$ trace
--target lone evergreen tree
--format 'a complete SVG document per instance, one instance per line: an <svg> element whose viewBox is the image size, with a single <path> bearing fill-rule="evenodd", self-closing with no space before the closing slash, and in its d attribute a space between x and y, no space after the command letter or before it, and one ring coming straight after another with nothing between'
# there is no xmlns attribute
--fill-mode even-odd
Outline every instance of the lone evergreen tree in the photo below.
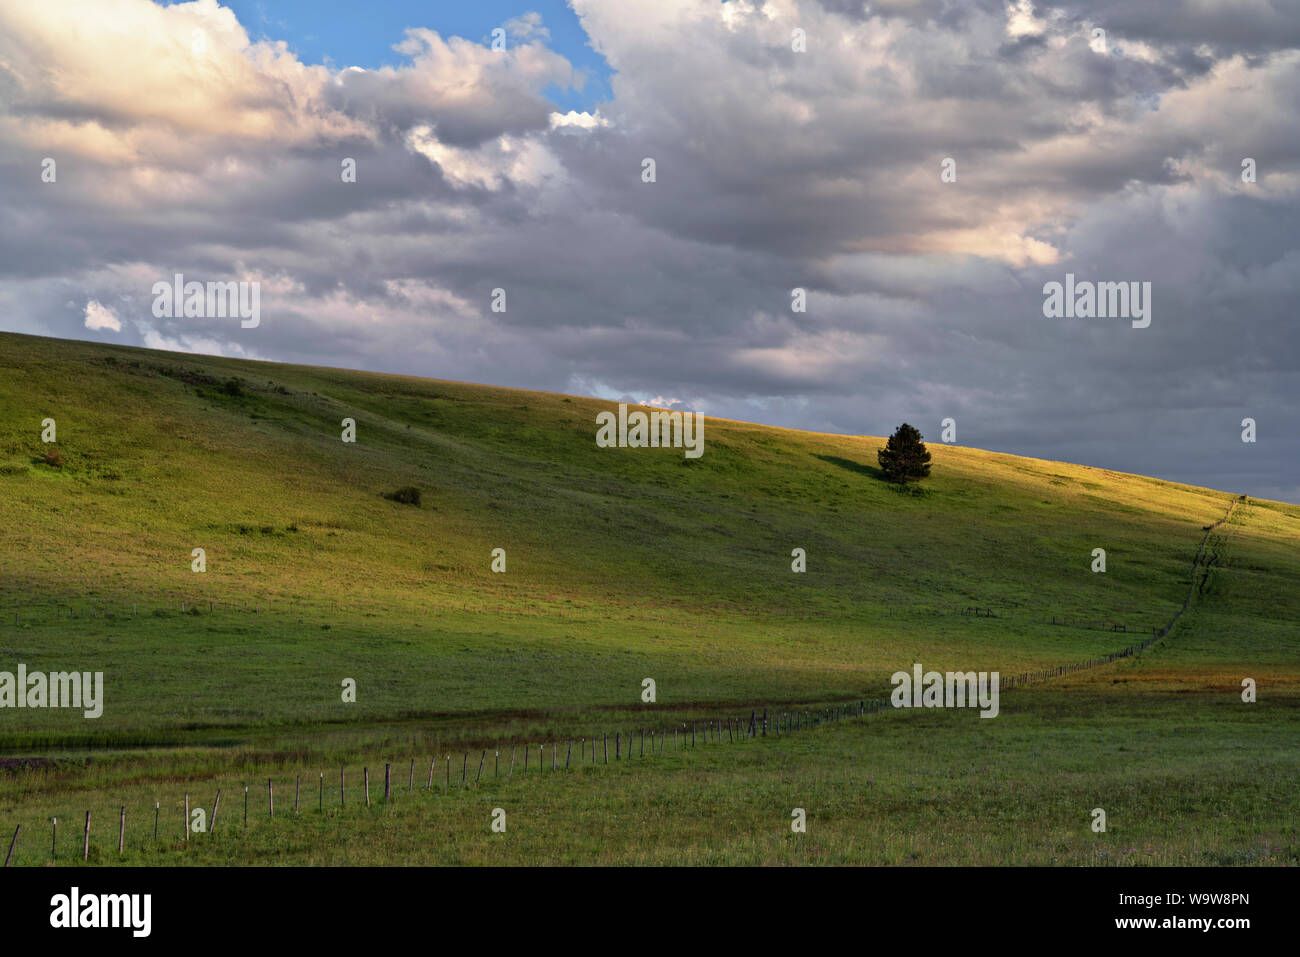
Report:
<svg viewBox="0 0 1300 957"><path fill-rule="evenodd" d="M931 455L923 442L921 433L909 424L903 422L888 440L886 447L878 451L878 458L881 469L887 480L901 484L929 477Z"/></svg>

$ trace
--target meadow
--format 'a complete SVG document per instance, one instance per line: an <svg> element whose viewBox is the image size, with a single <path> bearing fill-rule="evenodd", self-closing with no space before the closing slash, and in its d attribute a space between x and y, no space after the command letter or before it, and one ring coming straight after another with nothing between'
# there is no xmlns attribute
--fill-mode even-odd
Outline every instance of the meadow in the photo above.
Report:
<svg viewBox="0 0 1300 957"><path fill-rule="evenodd" d="M709 418L701 459L670 449L599 449L592 440L602 400L386 375L226 359L0 334L0 669L104 671L107 703L99 720L60 710L0 709L0 834L24 825L15 864L50 863L50 818L59 817L58 863L81 861L81 817L92 810L92 860L130 864L403 863L1300 864L1296 784L1300 763L1300 506L1250 498L1211 536L1204 570L1193 578L1192 556L1238 493L931 442L933 474L920 495L900 494L874 468L882 437L811 434ZM968 711L883 712L806 730L600 763L425 789L430 759L653 728L887 696L890 674L921 661L927 669L1034 671L1105 655L1147 637L1177 612L1192 587L1194 601L1170 634L1134 658L1005 693L997 720ZM182 838L184 796L209 809L218 786L224 790L217 832ZM398 780L391 802L373 799L386 762ZM418 508L384 497L408 484L422 490ZM299 776L305 798L297 817L282 809ZM120 806L130 821L125 854L116 852ZM807 809L808 834L790 832L793 807ZM505 836L488 829L495 806L511 820ZM1107 832L1090 831L1092 808L1107 809ZM348 768L348 804L338 803L338 768ZM1240 700L1244 677L1258 681L1258 701ZM372 808L360 794L362 767L371 770ZM276 818L267 816L266 778L275 780ZM1106 548L1107 572L1090 571L1095 547ZM806 550L807 572L791 572L792 549ZM41 442L43 419L55 419L57 443ZM356 443L340 441L344 418L356 420ZM656 680L655 703L641 700L643 678ZM193 548L205 549L206 571L191 571ZM506 572L491 571L496 548L506 550ZM356 681L356 702L342 701L343 680ZM243 786L250 787L249 825L241 822Z"/></svg>

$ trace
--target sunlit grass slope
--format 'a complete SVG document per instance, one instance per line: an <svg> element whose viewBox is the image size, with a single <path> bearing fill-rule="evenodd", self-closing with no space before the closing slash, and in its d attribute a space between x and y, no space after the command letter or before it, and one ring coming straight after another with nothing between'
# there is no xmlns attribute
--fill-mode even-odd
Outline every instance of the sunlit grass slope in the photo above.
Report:
<svg viewBox="0 0 1300 957"><path fill-rule="evenodd" d="M108 702L99 722L56 711L0 714L0 739L15 745L165 740L215 731L486 713L640 705L641 678L654 676L663 705L880 695L890 673L919 660L929 666L1019 671L1079 660L1123 647L1168 620L1187 594L1195 546L1237 493L933 443L933 473L923 496L899 495L874 469L880 437L813 434L709 418L703 457L691 461L677 449L598 449L594 418L608 401L387 375L212 358L0 333L0 668L104 670ZM1300 506L1254 501L1220 531L1225 556L1182 629L1152 660L1214 676L1244 661L1290 676L1296 671ZM1128 634L1051 626L1052 616L1125 622ZM61 468L43 463L42 419L55 419ZM423 490L420 508L382 497L405 484ZM357 704L340 701L341 679L358 681ZM944 614L969 606L993 609L993 619ZM791 572L791 549L807 550L807 573ZM341 442L342 419L356 419L357 443ZM1107 549L1106 574L1089 570L1096 547ZM192 549L206 549L207 572L191 572ZM507 572L491 572L491 551L506 549Z"/></svg>

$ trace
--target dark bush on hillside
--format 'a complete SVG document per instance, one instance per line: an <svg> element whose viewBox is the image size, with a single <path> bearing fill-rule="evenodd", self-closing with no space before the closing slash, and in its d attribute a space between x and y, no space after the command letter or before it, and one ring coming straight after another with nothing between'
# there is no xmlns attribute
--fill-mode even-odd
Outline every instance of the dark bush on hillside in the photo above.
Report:
<svg viewBox="0 0 1300 957"><path fill-rule="evenodd" d="M64 464L60 453L57 447L52 447L44 453L43 460L47 465L56 468L62 468Z"/></svg>
<svg viewBox="0 0 1300 957"><path fill-rule="evenodd" d="M227 395L234 396L239 396L243 395L242 382L239 378L235 377L228 378L223 386L224 391Z"/></svg>
<svg viewBox="0 0 1300 957"><path fill-rule="evenodd" d="M398 489L391 493L387 493L385 497L393 501L403 504L408 504L418 506L421 504L421 493L419 489L413 486L406 486Z"/></svg>

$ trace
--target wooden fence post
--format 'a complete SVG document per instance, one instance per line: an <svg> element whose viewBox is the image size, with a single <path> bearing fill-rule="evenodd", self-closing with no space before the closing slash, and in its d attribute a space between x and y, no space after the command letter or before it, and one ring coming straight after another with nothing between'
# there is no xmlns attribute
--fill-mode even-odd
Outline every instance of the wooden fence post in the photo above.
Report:
<svg viewBox="0 0 1300 957"><path fill-rule="evenodd" d="M391 792L391 764L386 762L385 767L384 790L384 799L385 803L389 803Z"/></svg>
<svg viewBox="0 0 1300 957"><path fill-rule="evenodd" d="M85 822L83 848L83 860L88 860L89 837L91 813L88 809L85 816Z"/></svg>
<svg viewBox="0 0 1300 957"><path fill-rule="evenodd" d="M570 766L571 753L572 749L572 741L571 736L568 740L568 745L566 753L566 770L568 770Z"/></svg>
<svg viewBox="0 0 1300 957"><path fill-rule="evenodd" d="M341 807L345 806L345 767L341 765L340 772L340 803Z"/></svg>
<svg viewBox="0 0 1300 957"><path fill-rule="evenodd" d="M160 803L156 801L155 808L155 817L154 840L156 843L158 836L158 823Z"/></svg>
<svg viewBox="0 0 1300 957"><path fill-rule="evenodd" d="M57 817L52 818L52 829L51 856L52 860L56 859L57 855Z"/></svg>
<svg viewBox="0 0 1300 957"><path fill-rule="evenodd" d="M466 783L467 769L467 762L468 752L465 752L463 756L462 779L462 787L464 787Z"/></svg>
<svg viewBox="0 0 1300 957"><path fill-rule="evenodd" d="M17 824L14 833L5 861L4 866L6 869L10 864L19 834L21 828L21 824Z"/></svg>
<svg viewBox="0 0 1300 957"><path fill-rule="evenodd" d="M410 762L410 768L408 786L408 794L414 791L413 790L414 768L415 762L413 757Z"/></svg>
<svg viewBox="0 0 1300 957"><path fill-rule="evenodd" d="M426 789L431 791L432 785L432 779L434 772L436 756L431 756L430 768L429 769L428 781Z"/></svg>
<svg viewBox="0 0 1300 957"><path fill-rule="evenodd" d="M299 813L300 801L300 792L301 774L296 775L295 788L295 797L294 814L296 817Z"/></svg>
<svg viewBox="0 0 1300 957"><path fill-rule="evenodd" d="M120 813L119 836L119 856L124 852L125 815L126 809L125 805L122 805Z"/></svg>
<svg viewBox="0 0 1300 957"><path fill-rule="evenodd" d="M616 733L616 760L621 760L621 731Z"/></svg>
<svg viewBox="0 0 1300 957"><path fill-rule="evenodd" d="M274 816L274 811L273 788L272 779L268 777L268 804L269 816L272 820Z"/></svg>
<svg viewBox="0 0 1300 957"><path fill-rule="evenodd" d="M189 811L189 795L186 791L184 803L184 840L188 843L189 825L190 816Z"/></svg>
<svg viewBox="0 0 1300 957"><path fill-rule="evenodd" d="M485 748L482 752L479 766L476 774L475 785L477 785L480 779L482 770L485 761L486 753Z"/></svg>
<svg viewBox="0 0 1300 957"><path fill-rule="evenodd" d="M515 763L516 753L516 746L512 745L511 759L509 768L508 777L513 777L513 768Z"/></svg>
<svg viewBox="0 0 1300 957"><path fill-rule="evenodd" d="M363 766L364 791L365 805L368 809L371 806L370 801L368 781L368 767Z"/></svg>
<svg viewBox="0 0 1300 957"><path fill-rule="evenodd" d="M209 824L209 833L214 833L216 824L219 807L219 802L221 794L221 789L218 788L214 802L212 818Z"/></svg>

